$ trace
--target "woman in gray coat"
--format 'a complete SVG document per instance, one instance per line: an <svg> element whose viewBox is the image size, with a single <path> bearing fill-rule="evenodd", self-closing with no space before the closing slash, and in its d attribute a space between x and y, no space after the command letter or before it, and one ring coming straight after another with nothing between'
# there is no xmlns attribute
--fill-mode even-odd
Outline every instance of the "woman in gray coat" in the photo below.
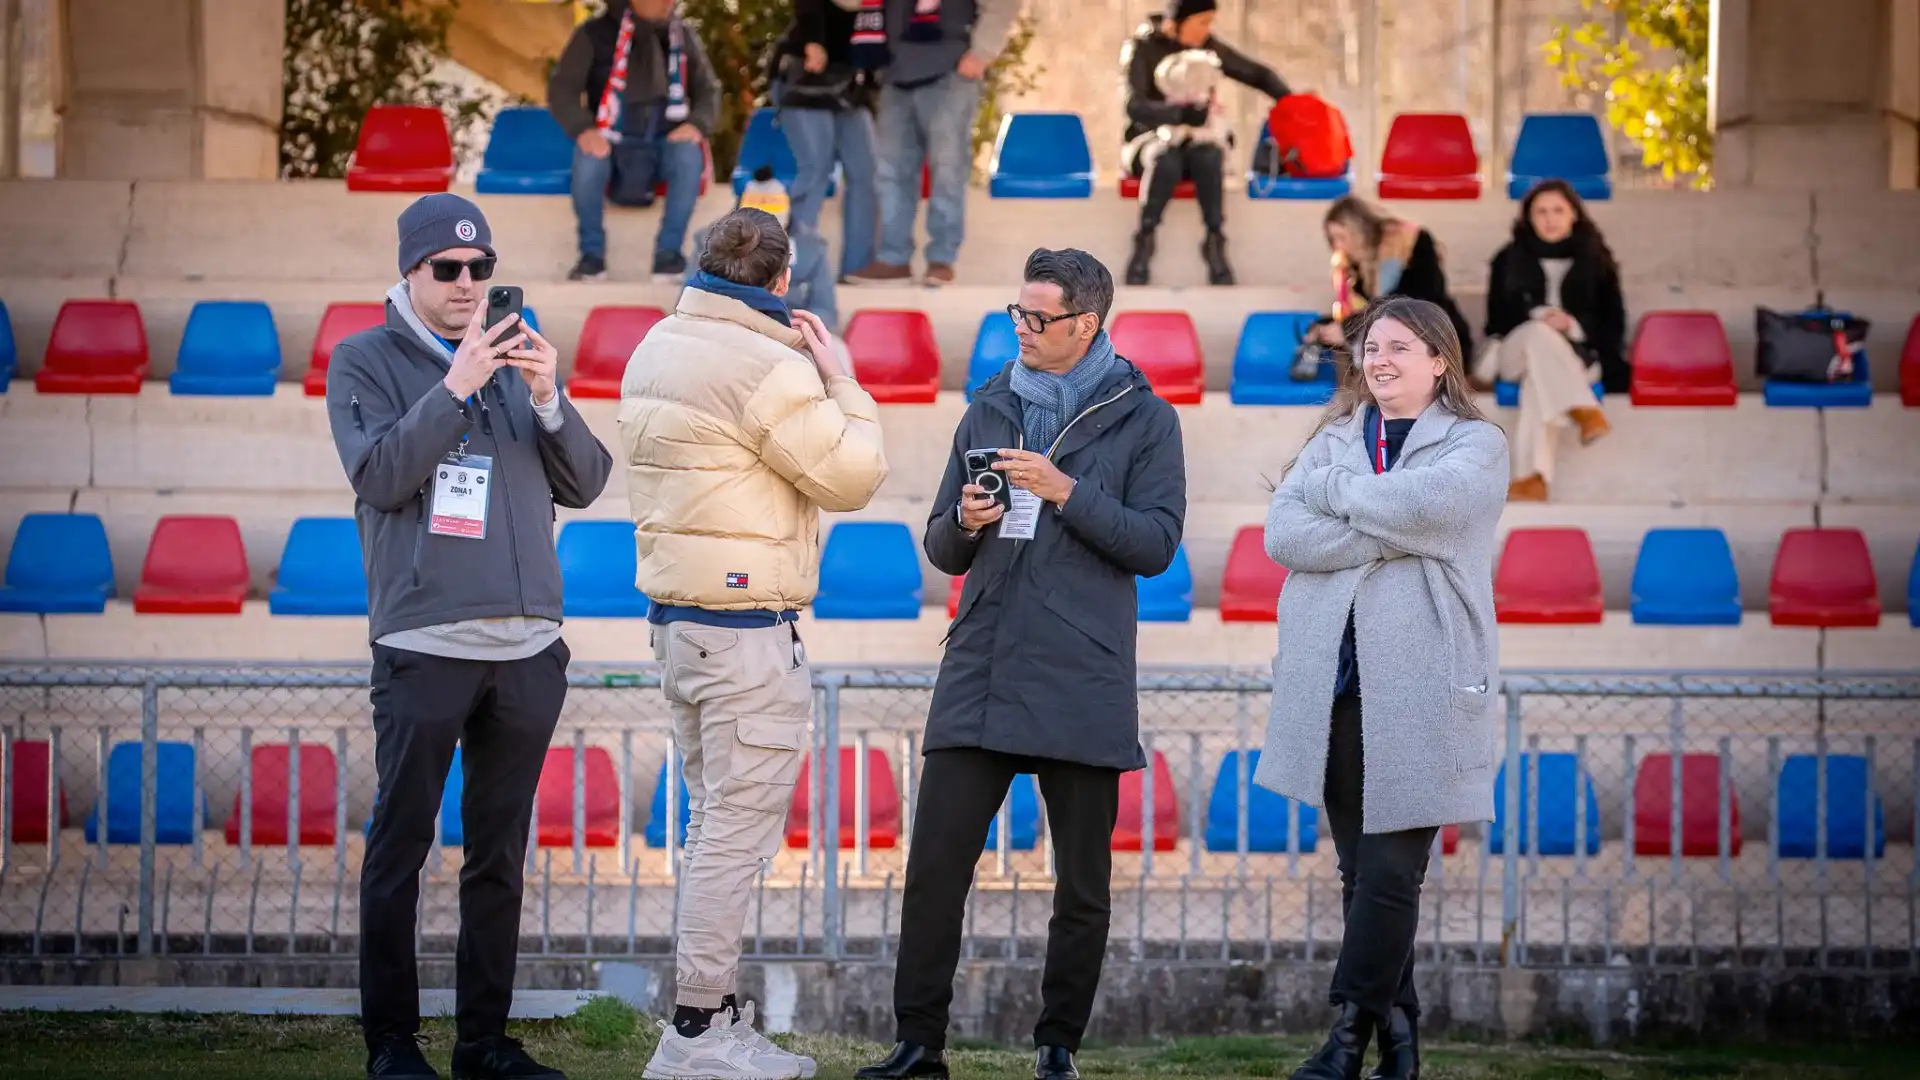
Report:
<svg viewBox="0 0 1920 1080"><path fill-rule="evenodd" d="M1379 1033L1381 1080L1413 1080L1418 1071L1413 959L1422 883L1435 833L1443 825L1490 819L1500 729L1491 705L1499 681L1492 581L1497 528L1507 488L1508 450L1502 430L1483 419L1472 401L1458 338L1446 312L1430 302L1395 296L1371 307L1360 334L1364 354L1275 491L1266 525L1266 552L1291 571L1279 602L1272 714L1255 781L1267 789L1325 810L1337 851L1346 926L1329 998L1340 1011L1328 1042L1293 1074L1294 1080L1359 1080L1368 1042Z"/></svg>

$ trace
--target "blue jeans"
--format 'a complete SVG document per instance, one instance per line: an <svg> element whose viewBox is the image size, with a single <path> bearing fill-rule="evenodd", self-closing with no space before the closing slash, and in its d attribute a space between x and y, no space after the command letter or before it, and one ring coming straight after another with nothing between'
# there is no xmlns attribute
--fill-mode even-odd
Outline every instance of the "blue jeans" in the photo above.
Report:
<svg viewBox="0 0 1920 1080"><path fill-rule="evenodd" d="M880 263L908 266L914 253L914 229L923 161L932 167L932 191L928 206L926 259L929 263L952 264L964 238L966 194L971 170L971 130L981 91L980 83L950 74L930 84L906 90L889 85L882 89L877 126L880 233L876 256Z"/></svg>
<svg viewBox="0 0 1920 1080"><path fill-rule="evenodd" d="M581 255L605 259L604 203L617 161L623 186L650 189L658 180L665 180L667 191L655 245L656 252L682 252L698 194L706 157L698 142L672 142L665 139L644 140L631 136L614 145L610 156L598 159L577 148L573 156L571 197L578 227L578 242Z"/></svg>
<svg viewBox="0 0 1920 1080"><path fill-rule="evenodd" d="M872 116L864 107L838 110L814 109L781 109L778 118L796 160L797 173L789 192L791 202L790 229L816 228L836 162L842 166L843 249L840 263L843 274L862 270L872 261L876 218L874 136Z"/></svg>

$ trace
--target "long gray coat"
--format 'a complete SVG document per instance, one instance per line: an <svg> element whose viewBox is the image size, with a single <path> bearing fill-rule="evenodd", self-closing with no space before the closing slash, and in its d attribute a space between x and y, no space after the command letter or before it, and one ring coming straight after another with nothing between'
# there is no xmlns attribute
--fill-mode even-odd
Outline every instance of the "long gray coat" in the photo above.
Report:
<svg viewBox="0 0 1920 1080"><path fill-rule="evenodd" d="M1360 414L1328 426L1310 441L1274 495L1265 530L1266 552L1291 571L1279 600L1273 700L1267 736L1254 782L1285 796L1322 808L1338 654L1349 610L1354 614L1363 706L1363 832L1376 833L1491 819L1495 770L1502 753L1496 691L1500 683L1492 579L1497 530L1509 478L1507 444L1502 430L1489 422L1462 420L1437 402L1419 416L1391 470L1374 474Z"/></svg>

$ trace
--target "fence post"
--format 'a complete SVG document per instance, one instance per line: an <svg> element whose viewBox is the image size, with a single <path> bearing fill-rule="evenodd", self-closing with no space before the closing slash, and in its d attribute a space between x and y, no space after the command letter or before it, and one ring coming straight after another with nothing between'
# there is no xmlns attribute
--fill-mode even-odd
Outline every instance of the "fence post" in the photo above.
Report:
<svg viewBox="0 0 1920 1080"><path fill-rule="evenodd" d="M1506 766L1505 770L1502 869L1502 920L1501 965L1510 967L1515 961L1515 951L1518 926L1519 751L1521 735L1521 698L1518 692L1509 687L1502 687L1506 701Z"/></svg>
<svg viewBox="0 0 1920 1080"><path fill-rule="evenodd" d="M140 815L138 954L149 957L153 952L154 905L157 828L157 786L158 692L156 682L150 679L142 687ZM97 821L103 839L108 829L104 812Z"/></svg>
<svg viewBox="0 0 1920 1080"><path fill-rule="evenodd" d="M843 953L843 928L840 917L838 844L839 836L839 737L840 681L832 678L823 688L821 725L823 745L819 761L822 786L820 813L814 822L814 830L820 842L825 865L823 875L823 950L829 959L838 959Z"/></svg>

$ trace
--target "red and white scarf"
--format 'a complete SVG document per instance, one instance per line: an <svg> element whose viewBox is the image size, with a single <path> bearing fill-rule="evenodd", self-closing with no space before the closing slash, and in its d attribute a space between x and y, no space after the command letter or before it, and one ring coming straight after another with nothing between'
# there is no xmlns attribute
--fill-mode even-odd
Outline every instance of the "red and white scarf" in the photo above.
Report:
<svg viewBox="0 0 1920 1080"><path fill-rule="evenodd" d="M616 40L611 71L595 113L595 127L611 142L619 141L632 46L636 27L636 18L630 6L623 14ZM669 18L667 61L667 100L664 110L664 119L675 125L685 122L690 112L686 91L685 29L677 15Z"/></svg>

